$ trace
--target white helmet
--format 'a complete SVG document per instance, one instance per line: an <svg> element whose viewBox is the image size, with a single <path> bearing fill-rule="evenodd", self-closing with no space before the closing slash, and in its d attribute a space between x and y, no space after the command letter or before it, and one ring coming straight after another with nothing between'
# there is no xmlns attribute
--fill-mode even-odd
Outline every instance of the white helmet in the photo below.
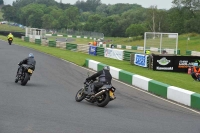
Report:
<svg viewBox="0 0 200 133"><path fill-rule="evenodd" d="M31 54L30 52L29 57L34 58L34 56L32 52Z"/></svg>
<svg viewBox="0 0 200 133"><path fill-rule="evenodd" d="M104 69L105 70L109 70L110 72L110 67L108 66L104 66L103 70Z"/></svg>

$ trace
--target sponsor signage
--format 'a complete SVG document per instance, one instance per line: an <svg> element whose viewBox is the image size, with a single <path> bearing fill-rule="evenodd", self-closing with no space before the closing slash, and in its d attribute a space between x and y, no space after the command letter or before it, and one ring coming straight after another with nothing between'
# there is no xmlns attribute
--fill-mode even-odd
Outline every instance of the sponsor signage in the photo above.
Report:
<svg viewBox="0 0 200 133"><path fill-rule="evenodd" d="M125 50L121 50L109 48L105 48L104 51L104 57L112 58L115 59L119 60L123 60L123 51Z"/></svg>
<svg viewBox="0 0 200 133"><path fill-rule="evenodd" d="M89 54L92 55L96 56L97 54L97 47L95 46L90 46L89 50Z"/></svg>
<svg viewBox="0 0 200 133"><path fill-rule="evenodd" d="M200 57L196 56L153 56L153 70L168 71L183 72L187 72L189 67L196 65L194 66L200 66Z"/></svg>
<svg viewBox="0 0 200 133"><path fill-rule="evenodd" d="M147 59L148 55L139 54L135 54L134 59L134 64L142 67L147 67Z"/></svg>
<svg viewBox="0 0 200 133"><path fill-rule="evenodd" d="M163 57L165 56L153 56L153 70L159 70L163 71L161 70L166 71L173 71L174 70L173 61L173 57L169 56Z"/></svg>

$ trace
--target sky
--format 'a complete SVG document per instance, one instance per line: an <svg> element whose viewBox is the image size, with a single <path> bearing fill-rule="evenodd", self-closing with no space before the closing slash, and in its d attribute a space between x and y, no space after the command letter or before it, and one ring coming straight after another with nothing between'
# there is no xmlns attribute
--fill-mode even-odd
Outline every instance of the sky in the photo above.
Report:
<svg viewBox="0 0 200 133"><path fill-rule="evenodd" d="M151 6L152 5L156 6L154 5L156 5L158 9L167 9L167 10L171 8L172 7L172 3L170 3L174 0L101 0L102 3L107 4L125 3L134 4L138 4L142 6L143 7L147 8ZM63 3L66 3L75 4L77 0L62 0ZM4 0L4 3L7 4L12 4L13 1L16 1L14 0ZM55 0L58 2L60 2L60 0ZM85 1L87 0L83 0Z"/></svg>

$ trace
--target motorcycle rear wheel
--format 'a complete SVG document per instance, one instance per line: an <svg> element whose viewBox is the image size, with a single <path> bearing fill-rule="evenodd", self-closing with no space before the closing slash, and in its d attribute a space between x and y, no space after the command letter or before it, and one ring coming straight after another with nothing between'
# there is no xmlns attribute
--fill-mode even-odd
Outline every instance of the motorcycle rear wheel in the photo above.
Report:
<svg viewBox="0 0 200 133"><path fill-rule="evenodd" d="M102 98L104 98L100 100L99 98L97 101L97 106L102 107L104 107L109 103L110 99L109 93L106 91L106 92L101 95Z"/></svg>
<svg viewBox="0 0 200 133"><path fill-rule="evenodd" d="M26 85L29 79L30 75L27 73L25 73L25 77L24 78L21 82L21 85L24 86Z"/></svg>
<svg viewBox="0 0 200 133"><path fill-rule="evenodd" d="M12 43L12 41L9 41L9 45L13 44Z"/></svg>
<svg viewBox="0 0 200 133"><path fill-rule="evenodd" d="M75 99L77 102L81 102L86 96L83 91L83 89L80 89L76 94Z"/></svg>

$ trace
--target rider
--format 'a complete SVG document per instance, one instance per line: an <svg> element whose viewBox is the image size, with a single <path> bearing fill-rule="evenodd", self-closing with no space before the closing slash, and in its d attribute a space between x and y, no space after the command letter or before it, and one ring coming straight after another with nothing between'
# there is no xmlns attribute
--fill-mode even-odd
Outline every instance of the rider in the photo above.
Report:
<svg viewBox="0 0 200 133"><path fill-rule="evenodd" d="M24 64L31 65L33 70L35 70L36 61L35 61L33 53L30 53L28 57L23 60L17 65L21 66L18 68L17 75L18 73L18 72L22 72L22 68L21 65Z"/></svg>
<svg viewBox="0 0 200 133"><path fill-rule="evenodd" d="M112 77L110 73L110 67L108 66L104 66L103 70L98 71L98 72L91 76L86 79L86 83L87 82L91 80L94 80L95 81L98 76L99 78L98 82L94 82L93 85L94 85L94 89L93 92L96 93L100 87L101 87L106 84L111 84Z"/></svg>
<svg viewBox="0 0 200 133"><path fill-rule="evenodd" d="M199 81L200 81L200 66L199 68L198 63L196 66L196 64L192 67L192 71L191 75L194 80Z"/></svg>
<svg viewBox="0 0 200 133"><path fill-rule="evenodd" d="M13 36L11 32L10 32L7 37L9 43L9 38L12 38L12 40L14 36Z"/></svg>

